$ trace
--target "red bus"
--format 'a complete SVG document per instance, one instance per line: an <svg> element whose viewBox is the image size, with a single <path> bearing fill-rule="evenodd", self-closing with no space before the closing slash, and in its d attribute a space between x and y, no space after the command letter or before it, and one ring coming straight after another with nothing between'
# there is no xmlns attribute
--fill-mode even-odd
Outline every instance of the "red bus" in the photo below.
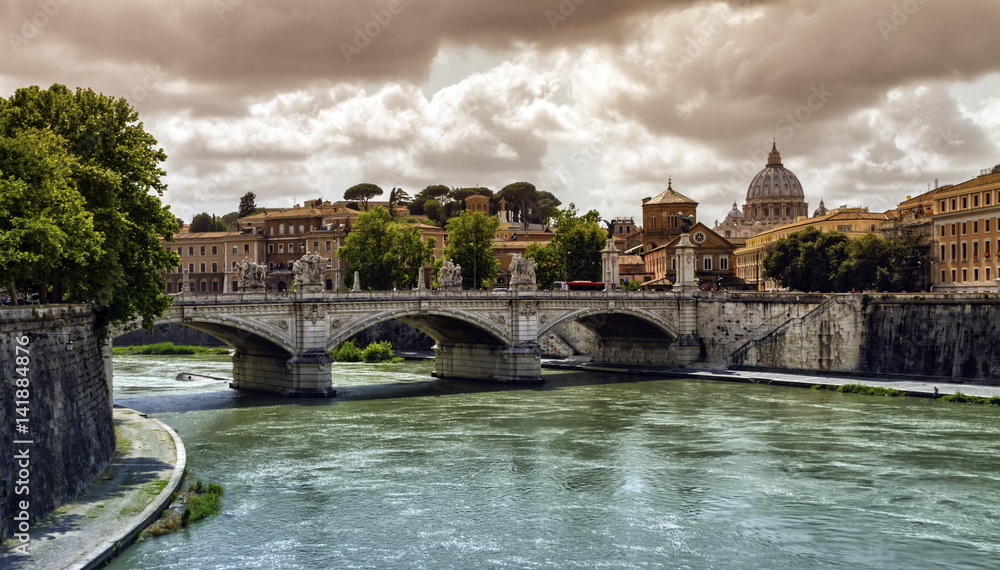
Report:
<svg viewBox="0 0 1000 570"><path fill-rule="evenodd" d="M586 291L603 291L605 288L605 283L601 282L554 282L553 287L554 290Z"/></svg>

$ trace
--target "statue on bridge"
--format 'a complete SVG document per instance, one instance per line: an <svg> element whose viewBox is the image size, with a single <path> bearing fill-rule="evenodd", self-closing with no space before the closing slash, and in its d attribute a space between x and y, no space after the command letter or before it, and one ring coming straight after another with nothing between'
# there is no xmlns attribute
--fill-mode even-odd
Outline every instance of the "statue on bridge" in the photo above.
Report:
<svg viewBox="0 0 1000 570"><path fill-rule="evenodd" d="M440 289L448 291L462 289L462 283L461 266L455 264L450 260L446 260L442 265L439 276Z"/></svg>
<svg viewBox="0 0 1000 570"><path fill-rule="evenodd" d="M695 218L694 214L683 214L683 213L678 216L682 224L681 227L681 233L689 233L692 227Z"/></svg>
<svg viewBox="0 0 1000 570"><path fill-rule="evenodd" d="M297 261L293 262L293 270L297 290L304 285L318 285L322 284L322 271L325 264L325 259L316 254L305 254Z"/></svg>
<svg viewBox="0 0 1000 570"><path fill-rule="evenodd" d="M524 258L520 253L515 253L512 257L509 268L511 273L510 280L510 284L514 289L527 290L535 290L537 286L536 277L536 261L532 258Z"/></svg>
<svg viewBox="0 0 1000 570"><path fill-rule="evenodd" d="M240 290L262 290L264 287L264 281L267 271L266 264L253 262L248 259L244 259L236 265L236 272L238 276L238 286Z"/></svg>

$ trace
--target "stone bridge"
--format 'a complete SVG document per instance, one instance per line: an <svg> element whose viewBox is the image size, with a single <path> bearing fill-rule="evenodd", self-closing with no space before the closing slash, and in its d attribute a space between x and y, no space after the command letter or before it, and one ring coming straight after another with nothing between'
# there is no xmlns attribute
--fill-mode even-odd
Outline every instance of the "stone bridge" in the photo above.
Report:
<svg viewBox="0 0 1000 570"><path fill-rule="evenodd" d="M700 348L696 330L696 298L687 295L657 292L509 292L499 295L487 292L381 291L285 296L257 293L175 297L174 305L155 323L179 323L208 333L234 347L232 387L293 396L329 396L335 393L331 375L331 349L363 330L385 320L396 319L417 328L435 340L435 376L505 382L541 382L539 338L562 323L577 321L595 332L600 341L592 356L593 362L663 365L686 365L698 359Z"/></svg>

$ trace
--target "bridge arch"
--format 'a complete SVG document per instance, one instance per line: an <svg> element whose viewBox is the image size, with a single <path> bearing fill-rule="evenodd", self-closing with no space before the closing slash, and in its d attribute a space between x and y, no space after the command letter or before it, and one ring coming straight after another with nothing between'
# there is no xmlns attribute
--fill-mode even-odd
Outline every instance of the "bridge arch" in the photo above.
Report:
<svg viewBox="0 0 1000 570"><path fill-rule="evenodd" d="M658 314L643 310L615 307L591 307L567 312L540 324L538 332L539 339L559 325L575 321L583 325L602 338L624 338L637 337L645 339L661 339L665 342L673 342L679 335L677 325Z"/></svg>
<svg viewBox="0 0 1000 570"><path fill-rule="evenodd" d="M156 320L156 324L167 323L184 325L206 333L220 340L238 351L247 352L265 352L272 353L276 351L286 353L291 356L296 350L287 334L281 332L278 328L259 321L252 321L239 317L211 314L193 316L189 314L173 314L169 313Z"/></svg>
<svg viewBox="0 0 1000 570"><path fill-rule="evenodd" d="M328 351L368 328L388 320L398 320L411 326L428 335L440 345L471 344L498 347L505 347L511 343L510 334L503 326L489 319L463 311L453 309L421 308L399 311L382 311L363 316L331 331L326 347Z"/></svg>

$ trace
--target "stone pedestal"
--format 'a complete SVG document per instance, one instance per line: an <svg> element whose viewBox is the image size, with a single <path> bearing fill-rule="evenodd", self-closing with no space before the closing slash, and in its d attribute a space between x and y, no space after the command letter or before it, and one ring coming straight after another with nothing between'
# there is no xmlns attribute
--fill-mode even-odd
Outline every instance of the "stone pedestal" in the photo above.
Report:
<svg viewBox="0 0 1000 570"><path fill-rule="evenodd" d="M360 275L358 271L354 272L353 286L351 292L361 292Z"/></svg>
<svg viewBox="0 0 1000 570"><path fill-rule="evenodd" d="M614 244L614 240L609 237L605 248L601 250L602 266L602 280L605 284L605 289L609 290L617 287L620 282L620 276L619 253Z"/></svg>
<svg viewBox="0 0 1000 570"><path fill-rule="evenodd" d="M535 342L520 344L505 348L496 346L476 344L455 344L443 345L439 344L434 347L435 355L435 369L433 376L441 378L457 378L509 383L542 382L539 345Z"/></svg>
<svg viewBox="0 0 1000 570"><path fill-rule="evenodd" d="M323 283L307 283L309 284L295 283L295 297L298 299L303 299L321 297L323 294L325 289Z"/></svg>
<svg viewBox="0 0 1000 570"><path fill-rule="evenodd" d="M695 258L694 247L689 238L689 234L683 232L680 236L675 255L676 263L676 276L673 287L674 292L685 295L689 295L699 288L695 279Z"/></svg>

